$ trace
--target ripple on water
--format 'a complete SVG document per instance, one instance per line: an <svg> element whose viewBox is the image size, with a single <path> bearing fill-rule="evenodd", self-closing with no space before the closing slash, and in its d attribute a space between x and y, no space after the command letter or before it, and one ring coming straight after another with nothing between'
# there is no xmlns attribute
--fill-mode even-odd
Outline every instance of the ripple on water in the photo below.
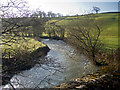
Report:
<svg viewBox="0 0 120 90"><path fill-rule="evenodd" d="M69 81L75 78L81 77L86 74L96 71L96 69L99 67L94 66L85 56L81 54L82 55L75 53L75 52L73 48L62 41L60 40L51 40L47 39L42 41L44 42L44 43L48 45L48 46L51 50L49 51L47 56L45 57L48 57L50 63L42 65L37 65L32 68L29 70L22 71L22 72L18 74L13 76L11 80L11 82L15 88L20 87L33 88L37 87L37 86L42 88L47 87L51 87L58 84L68 81ZM8 84L3 87L10 87L10 85ZM53 58L55 60L52 60ZM50 59L51 57L52 59Z"/></svg>

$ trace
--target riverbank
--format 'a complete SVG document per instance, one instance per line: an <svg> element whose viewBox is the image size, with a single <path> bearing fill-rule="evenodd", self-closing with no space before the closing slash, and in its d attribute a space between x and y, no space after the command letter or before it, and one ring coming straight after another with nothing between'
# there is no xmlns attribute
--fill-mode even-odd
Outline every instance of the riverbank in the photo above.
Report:
<svg viewBox="0 0 120 90"><path fill-rule="evenodd" d="M120 84L120 60L119 62L120 58L119 53L120 53L120 49L118 49L112 54L108 56L110 57L106 59L109 59L111 61L108 65L100 67L100 68L97 72L89 74L86 75L80 78L73 79L73 80L66 83L60 84L62 85L55 86L55 88L59 88L59 89L63 88L78 89L83 89L87 90L85 89L95 90L99 89L100 90L111 90L115 89L116 90L120 90L120 86L119 88Z"/></svg>
<svg viewBox="0 0 120 90"><path fill-rule="evenodd" d="M95 65L100 66L102 66L102 68L96 72L94 73L88 74L80 78L73 79L73 81L70 81L66 83L62 83L61 85L55 86L55 90L56 88L59 89L84 89L97 90L95 89L103 90L107 89L112 90L114 89L119 90L120 88L119 89L120 83L120 74L119 69L120 71L119 62L119 56L120 50L119 48L113 52L109 54L105 53L100 53L102 54L97 55L98 61L97 61L100 65L95 64Z"/></svg>
<svg viewBox="0 0 120 90"><path fill-rule="evenodd" d="M116 89L114 90L120 90L120 72L115 70L115 68L116 66L107 67L109 66L105 67L101 69L94 73L89 74L80 78L73 79L72 81L65 83L60 84L62 85L55 86L55 90L56 88L59 89L74 89L89 90L107 90L105 89L110 90ZM112 72L108 72L107 68L108 69L114 70ZM107 73L106 71L107 69Z"/></svg>
<svg viewBox="0 0 120 90"><path fill-rule="evenodd" d="M69 68L68 73L69 74L67 74L69 78L66 80L68 81L74 78L80 77L84 78L84 77L88 77L87 76L86 74L84 74L85 76L83 77L81 76L81 73L82 75L85 69L84 67L86 67L86 73L88 74L89 77L90 74L89 75L88 71L92 71L90 73L93 72L93 69L97 68L95 67L91 67L91 64L87 62L85 58L78 57L78 59L77 57L75 61L72 59L75 59L74 55L72 58L73 51L72 53L73 49L70 49L69 45L68 47L67 44L60 40L56 41L58 40L46 40L44 41L43 39L43 43L44 43L49 46L49 47L51 50L48 56L52 55L53 59L54 57L56 58L58 54L59 59L58 57L58 60L60 60L60 62L64 59L65 59L66 56L63 55L71 56L68 58L68 56L66 61L64 61L68 64L63 63L65 62L62 63L62 65L65 64L65 66L67 68ZM99 78L103 76L101 75L105 76L104 75L106 72L106 71L110 71L107 69L104 70L104 72L105 72L103 75L103 73L97 73L98 76L97 77L95 73L93 74L91 76L87 82L84 82L86 81L80 83L84 84L82 83L86 83L85 86L88 82L89 84L89 80L91 82L90 80L95 78L92 78L93 76L97 78L95 79L99 79ZM36 73L36 70L35 72L36 69L34 69L33 76L35 76L36 79L37 78L39 77L40 79L39 75L40 73L40 75L44 74L42 73L44 72L40 72L41 71L41 69L38 71L37 72L38 72L39 72L39 74L38 73L37 73L37 75L36 77L34 73ZM71 88L72 86L74 83L75 82L76 84L76 82L75 80L74 82L75 78L72 82L71 84L69 81ZM33 55L37 54L38 54L38 52L39 50L35 52L34 51ZM66 65L69 64L70 65L72 66L67 67ZM113 69L109 68L111 69L109 70L115 71L115 69ZM65 74L61 74L62 78L64 75ZM107 80L109 80L109 78L110 78L112 77L105 77L108 78ZM74 62L77 60L78 60L78 62ZM46 75L43 75L43 79L44 77ZM103 70L102 68L101 72L103 71ZM108 73L107 75L110 76L108 75L109 73L109 72L106 73ZM36 82L34 79L32 80ZM78 86L82 84L79 83L79 85ZM117 56L117 54L114 55ZM37 58L37 55L35 57ZM87 70L88 67L89 70ZM58 80L58 78L55 79ZM79 79L80 78L76 79L79 80ZM38 82L40 81L38 80L37 80ZM32 79L31 77L30 80ZM25 80L24 78L23 81ZM69 55L68 53L69 51ZM80 56L79 54L78 56ZM27 80L26 82L28 82ZM51 81L50 83L52 83ZM32 57L32 54L31 55ZM69 62L66 62L67 61ZM76 67L77 66L79 67ZM96 73L96 70L95 71ZM60 76L60 73L59 74Z"/></svg>
<svg viewBox="0 0 120 90"><path fill-rule="evenodd" d="M58 40L62 40L65 39L57 36L50 37L46 36L45 36L40 36L40 38L45 39L51 39Z"/></svg>
<svg viewBox="0 0 120 90"><path fill-rule="evenodd" d="M23 51L22 53L22 57L21 55L17 56L20 58L13 58L15 57L11 58L2 58L2 82L1 80L2 84L3 85L4 85L8 83L9 83L10 80L13 76L14 75L24 70L27 70L31 68L36 64L39 62L39 63L41 62L37 59L39 58L43 58L47 55L47 51L48 53L50 49L49 48L46 44L45 46L41 47L40 47L36 49L31 52L27 52ZM42 61L41 63L43 63Z"/></svg>

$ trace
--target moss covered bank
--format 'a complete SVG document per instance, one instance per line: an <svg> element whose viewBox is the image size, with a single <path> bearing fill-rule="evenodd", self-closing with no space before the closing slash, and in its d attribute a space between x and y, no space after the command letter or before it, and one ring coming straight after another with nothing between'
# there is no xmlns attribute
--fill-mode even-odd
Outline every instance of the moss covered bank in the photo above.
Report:
<svg viewBox="0 0 120 90"><path fill-rule="evenodd" d="M8 83L9 83L9 82L13 75L14 75L20 72L20 71L27 70L31 68L36 64L38 63L38 59L40 58L44 58L47 54L48 51L49 53L49 49L50 50L48 46L43 46L45 47L40 47L32 52L31 53L27 53L27 52L22 55L24 56L20 57L18 58L20 59L12 58L8 58L10 59L4 58L2 60L2 82L1 80L2 84L3 85L4 85ZM40 61L39 62L40 64Z"/></svg>

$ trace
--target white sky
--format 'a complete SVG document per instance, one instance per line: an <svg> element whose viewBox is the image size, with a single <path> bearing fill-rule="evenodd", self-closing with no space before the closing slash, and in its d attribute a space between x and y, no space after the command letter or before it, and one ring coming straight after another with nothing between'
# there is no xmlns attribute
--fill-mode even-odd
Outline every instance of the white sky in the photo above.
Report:
<svg viewBox="0 0 120 90"><path fill-rule="evenodd" d="M70 15L81 14L86 13L84 12L88 10L89 12L91 8L92 10L92 7L88 5L84 6L77 3L84 2L117 2L120 0L25 0L23 1L27 1L30 7L30 9L34 9L34 11L37 7L38 8L41 10L46 12L51 11L55 13L60 13L64 15L68 14ZM4 1L6 0L1 0ZM111 7L110 5L109 7ZM88 8L89 6L89 10Z"/></svg>
<svg viewBox="0 0 120 90"><path fill-rule="evenodd" d="M46 12L51 11L55 13L60 13L65 15L68 14L72 14L82 12L82 10L78 8L74 5L73 6L71 2L46 2L44 1L43 3L43 1L39 3L36 3L36 2L41 0L35 0L33 1L37 1L35 2L31 4L32 8L40 8L38 9L42 10Z"/></svg>
<svg viewBox="0 0 120 90"><path fill-rule="evenodd" d="M78 6L72 4L73 2L77 2L75 3L80 2L117 2L120 0L26 0L33 9L38 8L41 10L45 11L46 12L51 11L55 13L60 13L64 15L69 14L70 15L74 15L78 13L78 14L82 14L86 11L88 11L86 9L81 7L82 8L78 8Z"/></svg>
<svg viewBox="0 0 120 90"><path fill-rule="evenodd" d="M28 0L26 1L33 2L37 1L40 2L118 2L120 0Z"/></svg>

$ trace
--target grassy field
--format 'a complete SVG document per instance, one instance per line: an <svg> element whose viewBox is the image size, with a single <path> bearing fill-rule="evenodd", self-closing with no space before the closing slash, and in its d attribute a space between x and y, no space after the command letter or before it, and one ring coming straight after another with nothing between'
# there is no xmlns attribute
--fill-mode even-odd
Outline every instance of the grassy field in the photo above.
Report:
<svg viewBox="0 0 120 90"><path fill-rule="evenodd" d="M103 31L101 35L101 40L104 42L105 46L104 48L109 51L109 50L113 49L117 49L119 47L118 42L118 13L107 13L103 14L99 14L97 16L99 17L96 17L97 20L103 23L104 27L103 25Z"/></svg>
<svg viewBox="0 0 120 90"><path fill-rule="evenodd" d="M104 46L104 50L106 51L110 51L112 49L117 49L119 47L118 42L118 13L103 13L99 14L94 14L93 17L95 18L96 22L102 23L102 27L101 25L103 31L102 32L100 38L102 40L105 45ZM33 39L29 38L24 38L27 40L24 40L20 39L17 43L13 43L13 45L11 41L11 43L7 43L12 46L4 45L3 47L1 44L2 48L2 52L5 52L6 49L9 49L7 50L11 49L15 50L16 49L26 50L30 52L31 52L40 47L42 47L45 45ZM51 23L56 22L55 24L60 26L65 29L65 37L67 37L67 32L69 32L69 29L66 27L70 27L72 23L72 22L76 22L76 23L82 19L86 17L83 15L81 16L73 16L63 17L57 18L50 20L45 24L47 25L48 23L48 25ZM48 34L47 34L44 32L43 31L43 36L48 36ZM59 34L57 30L55 29L58 34ZM7 39L6 39L3 41L7 41ZM49 27L51 26L47 26Z"/></svg>
<svg viewBox="0 0 120 90"><path fill-rule="evenodd" d="M104 46L104 50L106 51L110 51L112 49L117 49L119 47L118 42L118 13L101 13L99 14L94 14L93 17L95 18L96 22L97 22L101 23L102 27L101 25L103 31L102 32L100 38L103 42L105 44ZM84 18L85 16L83 15L81 16L73 16L65 17L57 18L54 20L50 20L49 23L56 22L57 25L59 25L63 27L67 27L71 26L71 22L73 22L73 21L77 23L77 21L78 21ZM70 31L66 29L68 28L65 28L66 32L68 32ZM67 37L66 34L65 36Z"/></svg>
<svg viewBox="0 0 120 90"><path fill-rule="evenodd" d="M16 37L13 39L17 39L18 40L14 43L10 42L6 44L8 45L1 45L2 51L2 53L9 53L10 52L12 54L16 53L17 50L19 50L19 52L22 51L28 52L32 52L40 47L42 47L47 46L42 43L36 40L31 38L27 38L23 39L22 37ZM0 41L7 41L7 39L3 39ZM5 56L7 59L9 55L7 54ZM8 46L9 45L11 46Z"/></svg>

